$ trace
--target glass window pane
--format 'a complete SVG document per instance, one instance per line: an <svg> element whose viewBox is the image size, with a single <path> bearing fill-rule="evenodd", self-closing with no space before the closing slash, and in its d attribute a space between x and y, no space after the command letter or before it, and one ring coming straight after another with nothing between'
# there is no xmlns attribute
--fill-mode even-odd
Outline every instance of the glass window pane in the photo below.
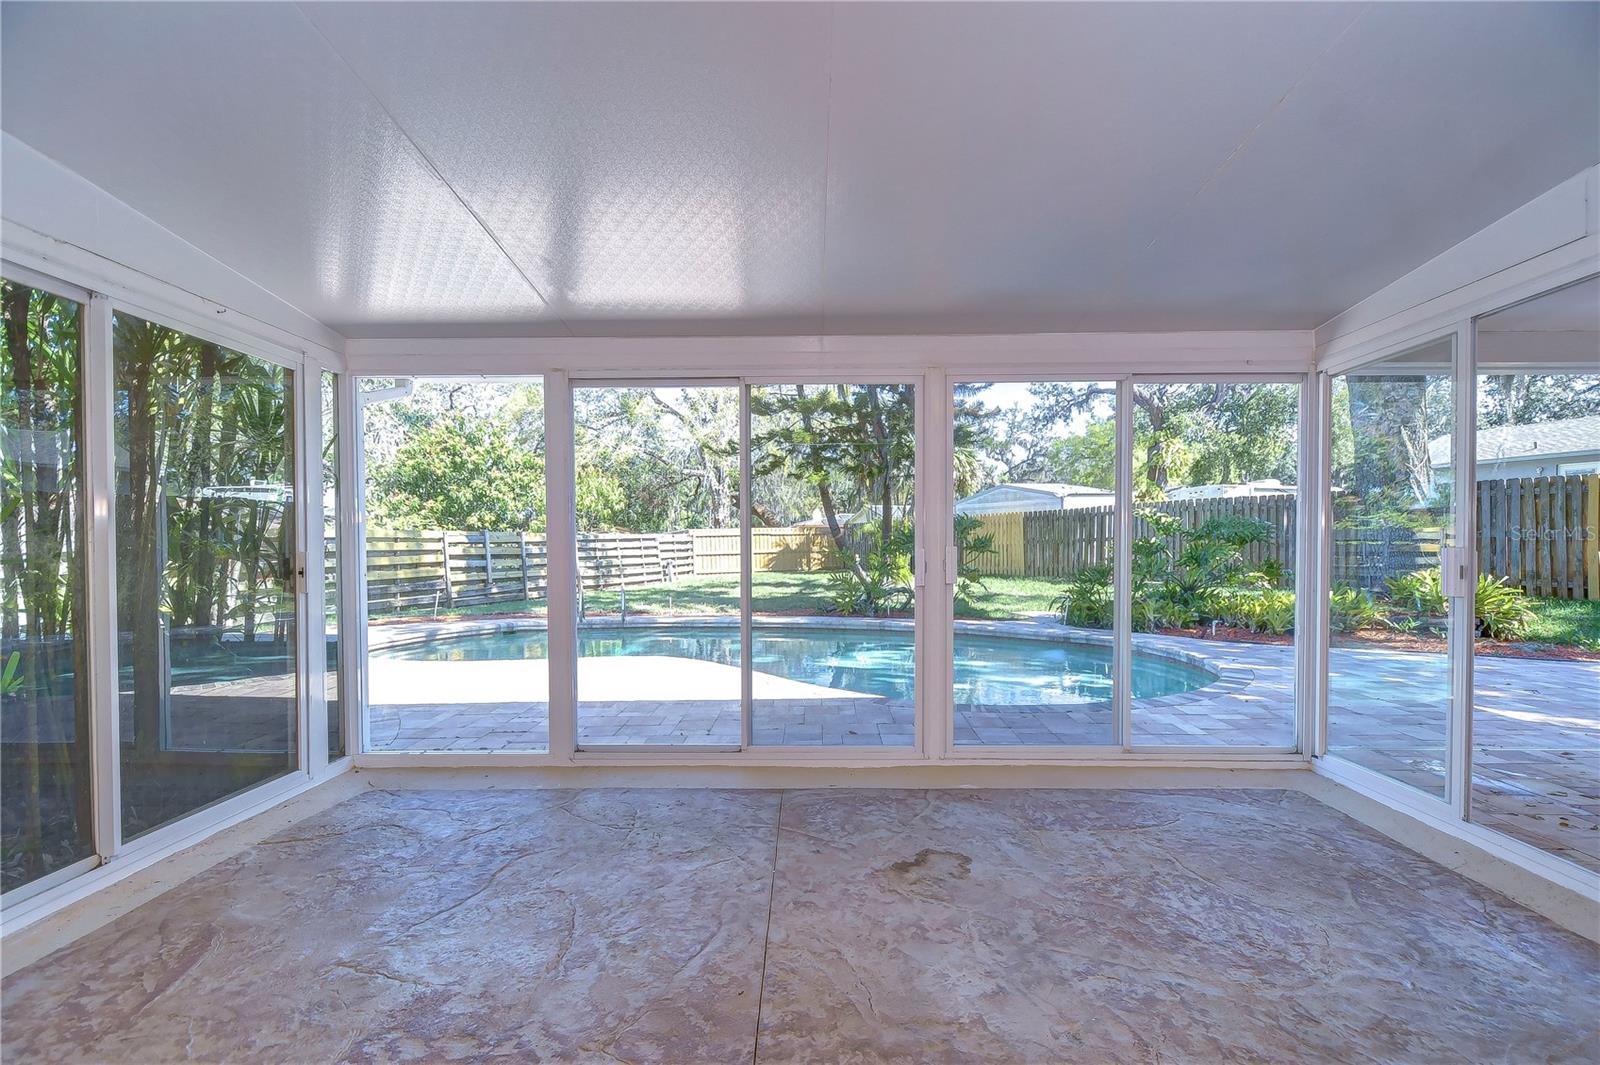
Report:
<svg viewBox="0 0 1600 1065"><path fill-rule="evenodd" d="M1333 753L1435 796L1444 797L1451 684L1448 600L1440 593L1440 549L1453 543L1453 338L1446 338L1334 377L1332 382L1331 583L1328 697L1328 750Z"/></svg>
<svg viewBox="0 0 1600 1065"><path fill-rule="evenodd" d="M326 671L324 681L328 730L328 756L331 761L345 755L339 635L341 555L338 534L338 511L340 500L338 457L339 435L339 412L337 402L338 375L323 370L321 376L322 456L323 540L324 569L323 624L326 649Z"/></svg>
<svg viewBox="0 0 1600 1065"><path fill-rule="evenodd" d="M1476 594L1471 819L1600 872L1600 279L1590 279L1479 320L1477 327L1476 525L1479 586Z"/></svg>
<svg viewBox="0 0 1600 1065"><path fill-rule="evenodd" d="M294 768L298 763L295 614L291 579L295 557L291 371L124 313L114 320L117 559L123 830L127 839Z"/></svg>
<svg viewBox="0 0 1600 1065"><path fill-rule="evenodd" d="M93 854L89 761L88 692L76 679L86 675L81 549L85 499L80 467L80 307L76 302L6 280L0 286L6 340L0 358L0 584L4 599L0 623L0 719L4 755L0 770L0 891L8 891Z"/></svg>
<svg viewBox="0 0 1600 1065"><path fill-rule="evenodd" d="M580 746L694 744L727 746L741 743L739 459L739 389L731 386L653 388L577 388L574 395L579 594L577 739Z"/></svg>
<svg viewBox="0 0 1600 1065"><path fill-rule="evenodd" d="M1114 743L1112 660L1115 514L1116 382L956 384L954 535L961 557L954 594L954 741L958 744L1086 745ZM1140 672L1139 686L1152 679Z"/></svg>
<svg viewBox="0 0 1600 1065"><path fill-rule="evenodd" d="M826 384L752 387L752 478L753 742L758 745L897 746L915 743L915 602L912 566L915 542L915 388L908 384Z"/></svg>
<svg viewBox="0 0 1600 1065"><path fill-rule="evenodd" d="M365 463L368 670L367 749L382 751L455 750L548 750L548 661L546 625L544 391L541 378L501 378L358 379Z"/></svg>
<svg viewBox="0 0 1600 1065"><path fill-rule="evenodd" d="M1134 494L1137 507L1132 547L1133 680L1132 731L1134 744L1212 745L1291 747L1295 744L1294 704L1295 538L1298 494L1299 386L1292 383L1193 382L1137 384L1134 391Z"/></svg>

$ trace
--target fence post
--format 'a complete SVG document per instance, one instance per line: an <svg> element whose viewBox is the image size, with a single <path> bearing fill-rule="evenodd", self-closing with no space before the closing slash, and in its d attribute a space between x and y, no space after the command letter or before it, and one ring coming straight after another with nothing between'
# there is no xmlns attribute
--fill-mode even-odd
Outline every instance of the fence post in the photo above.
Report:
<svg viewBox="0 0 1600 1065"><path fill-rule="evenodd" d="M447 604L453 605L455 599L450 565L449 542L449 530L440 530L444 590Z"/></svg>
<svg viewBox="0 0 1600 1065"><path fill-rule="evenodd" d="M482 531L485 566L485 598L492 596L494 591L493 559L492 552L491 536L488 530Z"/></svg>
<svg viewBox="0 0 1600 1065"><path fill-rule="evenodd" d="M531 590L529 582L528 547L526 531L519 531L519 556L521 580L524 601L531 599Z"/></svg>

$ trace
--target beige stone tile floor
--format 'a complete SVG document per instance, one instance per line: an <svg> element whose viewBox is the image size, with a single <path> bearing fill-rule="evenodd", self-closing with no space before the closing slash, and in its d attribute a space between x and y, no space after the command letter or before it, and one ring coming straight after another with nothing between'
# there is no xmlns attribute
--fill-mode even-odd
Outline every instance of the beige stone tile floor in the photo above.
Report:
<svg viewBox="0 0 1600 1065"><path fill-rule="evenodd" d="M367 792L293 826L8 978L0 990L0 1057L10 1062L591 1062L1586 1062L1600 1054L1600 948L1298 793L1274 791L866 790L729 791L653 790Z"/></svg>

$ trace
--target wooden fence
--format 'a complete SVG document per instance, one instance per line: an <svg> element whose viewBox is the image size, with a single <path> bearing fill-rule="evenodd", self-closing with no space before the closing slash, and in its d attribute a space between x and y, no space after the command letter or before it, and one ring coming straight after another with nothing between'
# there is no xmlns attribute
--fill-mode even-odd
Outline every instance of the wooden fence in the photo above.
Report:
<svg viewBox="0 0 1600 1065"><path fill-rule="evenodd" d="M1480 572L1508 580L1533 596L1600 600L1600 474L1479 481L1477 495L1477 541ZM983 531L994 537L995 552L976 560L981 574L1054 578L1067 576L1082 566L1108 563L1114 530L1112 507L981 515ZM1369 528L1334 528L1331 547L1332 580L1379 591L1387 579L1439 564L1440 529L1392 525ZM1270 526L1265 540L1248 548L1247 559L1254 566L1270 558L1292 571L1295 555L1295 505L1292 497L1257 497L1163 503L1155 508L1179 516L1187 530L1214 516L1259 518ZM1147 522L1136 520L1135 536L1149 536ZM1168 541L1174 553L1182 548L1182 532Z"/></svg>
<svg viewBox="0 0 1600 1065"><path fill-rule="evenodd" d="M1545 597L1600 600L1600 475L1480 481L1477 494L1479 563L1482 572L1511 580L1530 594ZM546 594L546 544L542 535L494 532L372 530L367 541L368 601L374 613L417 607L444 607L543 598ZM653 533L579 534L579 575L586 591L671 583L692 576L736 576L739 572L739 530L722 529ZM980 515L982 531L993 536L994 552L976 559L980 574L1062 579L1083 566L1108 563L1115 529L1112 507ZM1333 580L1379 591L1388 578L1438 564L1439 530L1383 526L1333 529L1332 574ZM1292 574L1295 560L1296 506L1291 496L1173 501L1155 508L1181 518L1183 530L1168 539L1171 550L1181 551L1187 531L1216 516L1255 518L1267 523L1269 535L1246 551L1251 566L1274 560ZM836 565L833 541L824 527L753 528L752 563L757 572L822 572ZM866 548L858 529L849 532L852 550ZM1135 536L1150 535L1146 521L1135 520Z"/></svg>
<svg viewBox="0 0 1600 1065"><path fill-rule="evenodd" d="M980 515L981 532L992 536L994 552L975 559L980 575L1063 578L1085 566L1110 563L1115 530L1114 507L1103 506L1078 509ZM1260 519L1270 528L1265 540L1247 549L1247 560L1254 566L1273 559L1292 571L1295 555L1295 509L1293 497L1253 497L1245 498L1196 500L1158 504L1154 509L1177 516L1183 523L1182 530L1167 539L1174 554L1181 550L1187 531L1214 517L1228 516ZM1141 538L1152 534L1147 522L1136 518L1134 535Z"/></svg>
<svg viewBox="0 0 1600 1065"><path fill-rule="evenodd" d="M1477 543L1480 571L1508 579L1531 595L1558 598L1600 600L1600 474L1479 481L1477 497Z"/></svg>
<svg viewBox="0 0 1600 1065"><path fill-rule="evenodd" d="M434 609L543 598L547 595L545 538L540 534L427 530L395 531L374 529L367 538L368 606L376 614L421 607ZM580 580L585 591L627 588L674 582L695 575L737 575L739 571L739 530L692 530L662 533L579 533L577 548ZM833 567L834 545L826 529L810 527L752 529L753 562L757 571L818 572Z"/></svg>

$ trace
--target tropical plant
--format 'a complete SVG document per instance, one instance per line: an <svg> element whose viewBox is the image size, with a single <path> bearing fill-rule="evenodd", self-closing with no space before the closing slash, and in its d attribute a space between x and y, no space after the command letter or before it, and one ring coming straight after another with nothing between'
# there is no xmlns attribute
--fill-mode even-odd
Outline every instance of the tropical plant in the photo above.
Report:
<svg viewBox="0 0 1600 1065"><path fill-rule="evenodd" d="M1385 582L1389 599L1397 606L1402 606L1418 615L1436 616L1448 613L1448 602L1442 590L1440 575L1438 569L1425 569L1389 578Z"/></svg>
<svg viewBox="0 0 1600 1065"><path fill-rule="evenodd" d="M958 555L958 563L955 596L959 602L969 602L973 590L986 588L979 569L979 560L983 557L998 554L993 533L985 532L981 518L970 514L956 514L954 521L954 538Z"/></svg>
<svg viewBox="0 0 1600 1065"><path fill-rule="evenodd" d="M1091 628L1107 629L1113 626L1114 605L1112 568L1108 563L1081 567L1070 575L1061 592L1052 599L1050 607L1062 624Z"/></svg>
<svg viewBox="0 0 1600 1065"><path fill-rule="evenodd" d="M20 666L21 656L20 652L12 652L6 659L3 669L0 673L0 694L9 695L16 695L22 691L24 684L24 680L20 673Z"/></svg>
<svg viewBox="0 0 1600 1065"><path fill-rule="evenodd" d="M1330 591L1330 626L1335 632L1347 634L1384 624L1385 614L1369 591L1342 583L1336 583Z"/></svg>
<svg viewBox="0 0 1600 1065"><path fill-rule="evenodd" d="M911 559L914 542L914 532L909 522L896 522L886 543L879 529L869 528L863 534L867 542L866 550L852 555L849 560L838 559L828 579L829 596L834 610L845 615L882 616L910 609L914 600Z"/></svg>
<svg viewBox="0 0 1600 1065"><path fill-rule="evenodd" d="M1475 592L1474 607L1476 633L1483 638L1501 641L1515 641L1523 638L1536 619L1526 594L1503 579L1480 573Z"/></svg>

